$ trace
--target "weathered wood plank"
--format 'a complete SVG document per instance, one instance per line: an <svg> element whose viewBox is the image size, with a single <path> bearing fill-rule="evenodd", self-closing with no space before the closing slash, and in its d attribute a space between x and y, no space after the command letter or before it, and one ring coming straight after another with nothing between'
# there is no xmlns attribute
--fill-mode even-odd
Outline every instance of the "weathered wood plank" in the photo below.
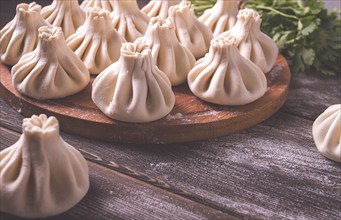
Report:
<svg viewBox="0 0 341 220"><path fill-rule="evenodd" d="M341 75L334 77L329 77L312 73L304 74L293 73L292 75L291 86L290 86L288 99L281 110L282 112L286 112L292 114L314 120L325 110L330 106L334 104L341 104Z"/></svg>
<svg viewBox="0 0 341 220"><path fill-rule="evenodd" d="M70 210L63 214L49 219L92 219L135 219L139 220L144 219L207 219L211 218L218 219L235 219L224 213L183 198L140 181L126 176L89 161L90 179L90 188L88 193L82 201ZM10 146L19 138L19 134L4 128L0 128L1 149ZM17 217L11 216L0 212L0 217L2 220L7 219L18 219Z"/></svg>
<svg viewBox="0 0 341 220"><path fill-rule="evenodd" d="M341 214L340 208L341 196L341 172L340 165L324 158L315 148L311 135L312 121L283 113L279 113L266 122L238 134L202 142L161 146L142 146L126 145L94 141L74 136L63 134L66 140L80 149L91 153L104 161L111 161L122 166L130 167L134 172L150 177L143 180L151 184L158 182L165 183L178 190L178 194L230 213L238 213L246 217L265 218L282 218L295 219L300 217L315 219L337 219ZM15 113L4 104L7 119L2 116L2 125L20 130L19 124L22 117Z"/></svg>

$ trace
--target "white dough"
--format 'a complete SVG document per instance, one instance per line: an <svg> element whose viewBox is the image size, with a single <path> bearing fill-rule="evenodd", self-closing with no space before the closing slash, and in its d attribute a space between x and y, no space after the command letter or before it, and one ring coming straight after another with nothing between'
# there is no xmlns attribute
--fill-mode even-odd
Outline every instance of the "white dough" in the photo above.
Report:
<svg viewBox="0 0 341 220"><path fill-rule="evenodd" d="M44 26L49 26L49 24L42 18L41 13L41 6L33 2L31 4L27 4L23 3L17 5L15 18L7 24L0 32L0 52L1 62L7 64L12 65L16 64L23 55L34 50L38 43L38 31L39 27Z"/></svg>
<svg viewBox="0 0 341 220"><path fill-rule="evenodd" d="M52 4L43 8L41 13L44 18L53 26L57 27L61 27L63 31L66 38L75 32L79 26L83 24L85 20L85 13L80 7L78 0L54 0Z"/></svg>
<svg viewBox="0 0 341 220"><path fill-rule="evenodd" d="M38 116L34 115L30 118L23 119L23 133L20 138L16 143L0 152L0 200L1 202L0 211L14 215L27 218L41 218L60 214L71 208L79 202L85 195L89 188L89 175L88 166L86 161L79 151L67 143L60 137L59 130L59 124L56 118L43 115Z"/></svg>
<svg viewBox="0 0 341 220"><path fill-rule="evenodd" d="M167 76L159 70L152 60L151 51L146 44L136 42L134 43L124 43L121 50L121 55L120 60L110 66L99 75L98 75L93 84L92 91L92 98L94 102L102 112L111 118L121 121L128 122L149 122L160 119L168 114L172 109L175 103L175 97L171 88L171 84Z"/></svg>
<svg viewBox="0 0 341 220"><path fill-rule="evenodd" d="M114 26L123 37L129 42L134 42L138 38L143 36L148 26L149 18L147 15L140 11L137 4L136 0L114 0L114 10L110 15Z"/></svg>
<svg viewBox="0 0 341 220"><path fill-rule="evenodd" d="M241 56L235 44L236 39L232 37L227 39L217 38L212 40L209 53L203 58L197 61L194 67L190 72L188 76L188 81L191 91L199 98L212 103L223 105L244 105L252 102L262 97L267 90L267 81L263 72L252 62Z"/></svg>
<svg viewBox="0 0 341 220"><path fill-rule="evenodd" d="M51 28L44 26L39 29L39 43L36 49L33 51L24 55L15 66L14 65L11 71L12 75L12 82L14 86L20 93L36 99L47 99L62 98L77 93L86 87L90 80L90 75L86 67L83 63L72 51L66 44L61 27L55 27Z"/></svg>
<svg viewBox="0 0 341 220"><path fill-rule="evenodd" d="M144 37L137 40L145 43L151 48L152 52L152 57L154 61L157 65L159 69L167 75L171 82L173 86L183 83L187 80L187 76L189 72L194 65L195 59L191 52L179 42L176 36L174 26L169 19L165 20L158 17L155 17L150 20L149 26Z"/></svg>
<svg viewBox="0 0 341 220"><path fill-rule="evenodd" d="M237 20L237 17L241 0L218 0L216 4L211 8L206 10L205 11L199 18L199 22L200 21L210 28L213 33L214 36L217 36L222 33L228 30L234 26Z"/></svg>
<svg viewBox="0 0 341 220"><path fill-rule="evenodd" d="M324 111L315 121L313 125L313 135L316 146L322 155L328 158L337 162L341 162L341 104L337 104L331 106Z"/></svg>
<svg viewBox="0 0 341 220"><path fill-rule="evenodd" d="M92 7L99 7L105 10L112 12L114 9L114 1L116 0L85 0L81 3L81 7L83 10L87 10L87 8Z"/></svg>
<svg viewBox="0 0 341 220"><path fill-rule="evenodd" d="M109 16L109 12L105 10L98 7L93 8L89 7L87 10L87 15L85 23L77 29L77 31L66 40L67 44L83 62L88 69L92 74L98 74L111 64L115 62L119 59L120 53L120 49L123 42L125 42L124 38L120 35L112 25L111 20Z"/></svg>
<svg viewBox="0 0 341 220"><path fill-rule="evenodd" d="M165 19L168 17L168 11L170 7L179 3L179 0L150 0L149 3L142 8L142 11L150 17L155 17L159 16L160 18Z"/></svg>
<svg viewBox="0 0 341 220"><path fill-rule="evenodd" d="M191 51L196 59L203 57L208 51L210 44L210 42L213 37L211 30L204 24L199 21L198 20L195 15L193 5L187 0L183 0L180 4L170 7L169 12L169 17L174 24L176 29L176 33L177 37L181 43Z"/></svg>
<svg viewBox="0 0 341 220"><path fill-rule="evenodd" d="M241 54L241 55L255 63L264 73L268 73L273 67L278 56L279 51L277 46L273 40L268 36L261 32L260 28L262 20L259 14L255 10L247 8L239 11L238 17L236 25L232 27L229 31L223 33L218 37L225 37L232 36L237 39L237 46Z"/></svg>

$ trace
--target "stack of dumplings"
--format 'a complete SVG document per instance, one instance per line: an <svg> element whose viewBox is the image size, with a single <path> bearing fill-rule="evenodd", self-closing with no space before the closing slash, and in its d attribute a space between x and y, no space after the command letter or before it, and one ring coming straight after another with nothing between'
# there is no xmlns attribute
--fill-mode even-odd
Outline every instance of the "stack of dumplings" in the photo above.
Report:
<svg viewBox="0 0 341 220"><path fill-rule="evenodd" d="M149 18L147 15L140 11L137 4L136 0L116 0L112 3L114 3L114 10L111 14L112 23L118 32L129 42L134 42L138 38L143 36L148 26Z"/></svg>
<svg viewBox="0 0 341 220"><path fill-rule="evenodd" d="M114 1L117 1L115 0L84 0L81 5L81 7L83 10L87 10L87 8L92 7L99 7L110 12L112 12L114 9Z"/></svg>
<svg viewBox="0 0 341 220"><path fill-rule="evenodd" d="M124 43L121 49L121 55L120 60L110 66L99 75L95 80L92 87L92 98L94 102L102 112L111 118L121 121L141 123L154 121L160 119L168 114L173 109L175 102L175 97L171 88L171 84L167 76L161 71L157 67L153 62L150 49L146 44L138 42L133 43Z"/></svg>
<svg viewBox="0 0 341 220"><path fill-rule="evenodd" d="M203 58L197 61L194 67L190 72L188 76L188 81L191 91L199 98L211 103L222 105L229 105L233 106L238 105L244 105L252 102L262 97L267 90L267 81L263 72L253 63L249 60L241 56L236 46L236 39L232 37L227 38L216 38L211 41L211 45L209 53Z"/></svg>
<svg viewBox="0 0 341 220"><path fill-rule="evenodd" d="M147 5L142 8L142 11L150 17L155 17L159 16L160 18L165 19L168 17L168 11L170 7L175 5L179 3L179 0L151 0Z"/></svg>
<svg viewBox="0 0 341 220"><path fill-rule="evenodd" d="M34 2L30 4L24 3L17 5L15 18L7 24L0 32L0 54L1 62L10 65L16 64L23 55L34 50L38 43L38 29L42 26L49 26L49 24L42 18L41 13L41 6Z"/></svg>
<svg viewBox="0 0 341 220"><path fill-rule="evenodd" d="M139 41L145 43L151 48L152 53L152 57L159 69L167 75L171 82L172 86L175 86L186 82L188 73L195 63L195 59L191 52L179 42L176 36L175 31L174 25L168 20L164 20L158 17L155 17L150 20L149 26L144 37L136 41Z"/></svg>
<svg viewBox="0 0 341 220"><path fill-rule="evenodd" d="M63 31L66 38L75 32L79 26L83 25L85 18L85 13L80 7L78 0L54 0L52 4L43 8L41 13L47 22L56 27L61 27Z"/></svg>
<svg viewBox="0 0 341 220"><path fill-rule="evenodd" d="M107 11L98 7L93 8L89 7L87 10L87 15L85 23L80 27L78 28L76 32L67 39L67 44L84 63L85 65L92 74L97 74L103 71L107 67L118 60L120 55L120 49L123 42L125 42L124 38L121 36L111 24L110 16L109 15L109 11Z"/></svg>
<svg viewBox="0 0 341 220"><path fill-rule="evenodd" d="M237 20L237 16L241 2L241 0L218 0L216 4L211 8L206 10L203 14L203 15L199 17L199 21L203 23L209 27L213 33L215 37L226 31L227 31L234 26Z"/></svg>
<svg viewBox="0 0 341 220"><path fill-rule="evenodd" d="M42 218L59 214L64 212L76 205L85 195L89 188L89 172L87 163L85 159L78 150L64 141L60 136L59 131L59 124L56 118L43 115L38 116L34 115L30 118L23 119L23 133L20 138L16 143L0 152L0 200L1 202L0 211L22 217L29 218Z"/></svg>
<svg viewBox="0 0 341 220"><path fill-rule="evenodd" d="M63 33L60 27L55 27L51 28L44 26L39 29L39 43L36 49L33 51L24 55L15 66L14 65L11 71L12 75L12 82L14 86L20 93L36 99L49 99L62 98L77 93L86 87L90 80L90 75L86 67L83 63L72 51L66 44Z"/></svg>
<svg viewBox="0 0 341 220"><path fill-rule="evenodd" d="M176 34L179 41L192 52L195 58L198 59L204 56L208 51L213 35L210 29L204 24L199 21L196 17L194 13L194 9L192 4L187 0L183 0L180 4L170 7L169 12L169 18L175 26L176 30Z"/></svg>
<svg viewBox="0 0 341 220"><path fill-rule="evenodd" d="M277 46L273 40L268 36L261 32L260 27L262 21L260 16L255 10L246 8L247 9L240 10L237 17L237 21L236 25L232 27L229 31L223 33L218 37L225 37L232 36L237 39L237 46L242 56L249 59L259 67L264 73L268 73L274 65L278 55L279 51Z"/></svg>

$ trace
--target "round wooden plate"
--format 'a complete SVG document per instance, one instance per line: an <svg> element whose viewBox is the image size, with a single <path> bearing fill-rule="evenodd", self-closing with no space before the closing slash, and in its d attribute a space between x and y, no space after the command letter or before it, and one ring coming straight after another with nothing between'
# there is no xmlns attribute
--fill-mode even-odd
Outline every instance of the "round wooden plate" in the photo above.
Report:
<svg viewBox="0 0 341 220"><path fill-rule="evenodd" d="M22 95L18 93L12 85L10 72L7 66L0 64L1 72L1 95L4 100L24 116L29 117L34 114L46 114L50 116L54 116L59 120L61 129L66 132L94 139L127 143L151 143L156 144L175 143L202 140L225 135L245 129L255 125L265 120L279 110L287 98L288 91L291 75L287 62L283 56L279 56L274 67L268 76L269 86L268 90L262 98L254 102L247 105L237 107L221 106L207 103L195 97L191 92L186 84L174 88L174 92L176 96L176 103L174 108L168 116L155 122L141 124L133 123L126 123L113 120L103 114L95 105L91 99L91 85L76 95L61 99L54 100L38 101Z"/></svg>

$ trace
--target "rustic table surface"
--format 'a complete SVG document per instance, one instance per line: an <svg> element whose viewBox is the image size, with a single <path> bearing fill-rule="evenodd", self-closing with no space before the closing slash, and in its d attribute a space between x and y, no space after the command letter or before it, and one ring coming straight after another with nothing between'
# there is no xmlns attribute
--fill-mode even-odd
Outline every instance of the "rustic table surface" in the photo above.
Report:
<svg viewBox="0 0 341 220"><path fill-rule="evenodd" d="M79 150L88 161L90 172L90 190L82 201L64 214L49 219L217 219L254 218L261 219L341 219L341 165L325 158L317 151L312 136L312 125L317 116L332 104L341 103L341 77L332 78L313 74L293 74L288 100L280 111L264 122L254 127L232 135L200 142L168 145L130 145L95 141L80 137L62 133L64 139ZM10 146L17 141L21 133L22 116L0 99L1 109L0 131L1 150ZM1 1L1 28L13 17L15 5L19 1ZM19 219L0 212L0 219ZM36 1L43 5L50 4L46 1Z"/></svg>

